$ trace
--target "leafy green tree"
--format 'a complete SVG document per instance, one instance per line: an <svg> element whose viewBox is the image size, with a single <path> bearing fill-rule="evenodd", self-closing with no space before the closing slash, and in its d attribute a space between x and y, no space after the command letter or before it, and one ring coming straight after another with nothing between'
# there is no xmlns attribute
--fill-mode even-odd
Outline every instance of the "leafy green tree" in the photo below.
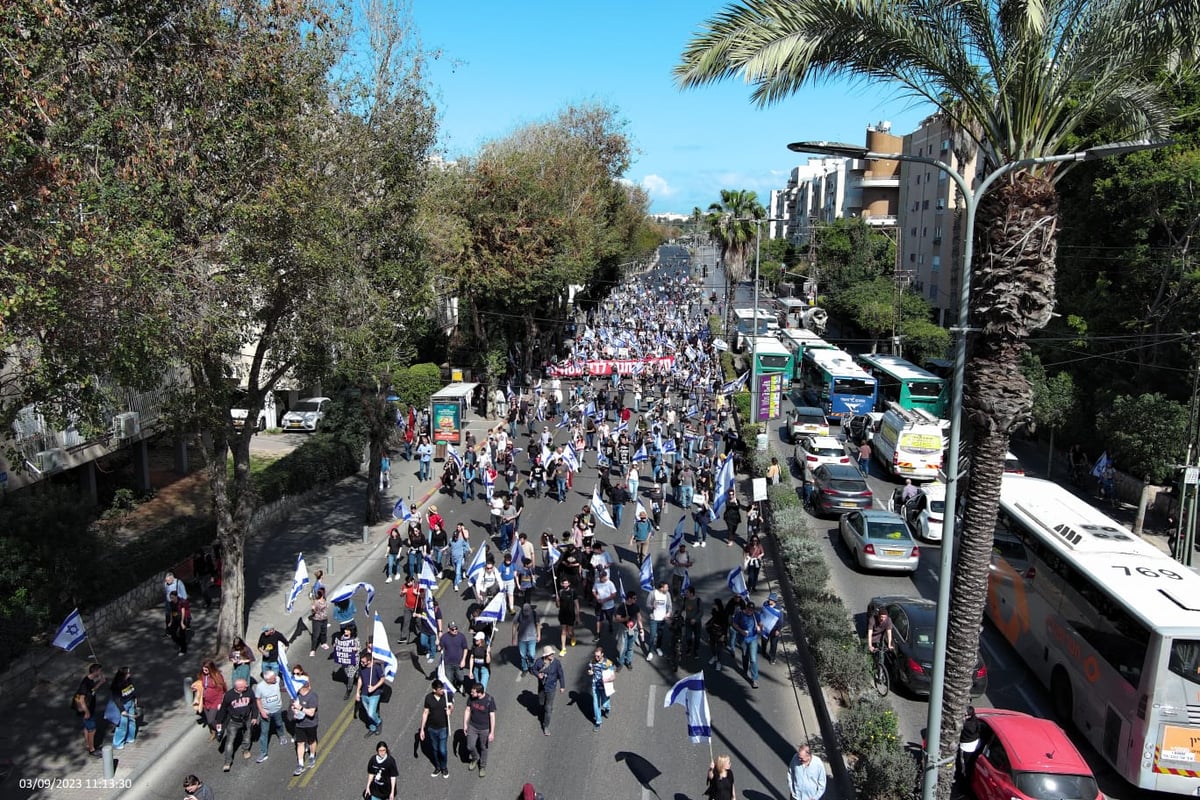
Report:
<svg viewBox="0 0 1200 800"><path fill-rule="evenodd" d="M1168 93L1173 82L1195 62L1200 6L1168 0L1053 0L1033 4L1018 0L904 3L830 2L823 0L744 0L717 12L685 48L675 74L681 86L694 87L737 77L753 87L752 98L761 105L783 100L816 82L838 76L889 83L933 104L973 141L984 173L1025 159L1057 155L1080 144L1079 137L1102 129L1106 141L1166 138L1177 110ZM979 207L971 303L972 353L963 408L974 431L964 527L952 588L946 683L937 759L953 760L977 654L1004 457L1011 435L1031 414L1032 390L1017 366L1030 332L1046 325L1053 311L1058 212L1055 184L1066 169L1054 163L1013 169L995 181ZM939 770L938 795L950 796L952 770Z"/></svg>
<svg viewBox="0 0 1200 800"><path fill-rule="evenodd" d="M1047 428L1050 432L1048 449L1047 478L1053 475L1054 434L1069 422L1078 405L1074 380L1069 372L1061 371L1049 376L1039 357L1031 353L1027 353L1022 360L1021 368L1032 388L1033 396L1032 418L1038 427Z"/></svg>
<svg viewBox="0 0 1200 800"><path fill-rule="evenodd" d="M895 262L895 243L859 218L838 218L831 223L816 226L813 233L815 241L815 265L819 274L822 292L835 296L849 288L891 273Z"/></svg>
<svg viewBox="0 0 1200 800"><path fill-rule="evenodd" d="M1097 422L1098 432L1116 466L1124 472L1139 477L1148 477L1151 483L1165 483L1174 473L1174 467L1182 462L1186 454L1187 407L1160 394L1154 393L1135 396L1119 395L1114 398L1111 408L1100 413Z"/></svg>
<svg viewBox="0 0 1200 800"><path fill-rule="evenodd" d="M904 357L914 364L923 365L931 359L946 357L950 347L950 333L945 329L923 317L913 317L906 314L901 327L903 339L902 341Z"/></svg>

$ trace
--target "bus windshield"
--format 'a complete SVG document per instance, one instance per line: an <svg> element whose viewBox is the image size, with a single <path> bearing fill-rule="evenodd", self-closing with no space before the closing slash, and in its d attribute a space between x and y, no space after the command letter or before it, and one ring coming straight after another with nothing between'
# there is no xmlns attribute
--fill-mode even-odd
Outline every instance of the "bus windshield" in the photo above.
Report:
<svg viewBox="0 0 1200 800"><path fill-rule="evenodd" d="M1168 667L1169 671L1195 684L1200 684L1200 640L1188 639L1176 639L1172 641Z"/></svg>
<svg viewBox="0 0 1200 800"><path fill-rule="evenodd" d="M834 394L844 395L872 396L875 391L875 385L873 381L856 378L838 378L834 380Z"/></svg>

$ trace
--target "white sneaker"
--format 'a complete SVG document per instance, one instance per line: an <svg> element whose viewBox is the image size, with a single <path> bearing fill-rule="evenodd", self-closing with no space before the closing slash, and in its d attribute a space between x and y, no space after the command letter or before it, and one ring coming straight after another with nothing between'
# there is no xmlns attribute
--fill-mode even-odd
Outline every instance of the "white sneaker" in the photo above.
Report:
<svg viewBox="0 0 1200 800"><path fill-rule="evenodd" d="M393 580L394 579L390 576L386 578L385 583L391 583Z"/></svg>
<svg viewBox="0 0 1200 800"><path fill-rule="evenodd" d="M659 657L663 657L663 652L660 648L656 648L656 653Z"/></svg>
<svg viewBox="0 0 1200 800"><path fill-rule="evenodd" d="M704 549L707 545L707 541L705 540L700 543L700 547Z"/></svg>
<svg viewBox="0 0 1200 800"><path fill-rule="evenodd" d="M653 661L654 655L653 651L652 653L647 653L646 658L647 661Z"/></svg>

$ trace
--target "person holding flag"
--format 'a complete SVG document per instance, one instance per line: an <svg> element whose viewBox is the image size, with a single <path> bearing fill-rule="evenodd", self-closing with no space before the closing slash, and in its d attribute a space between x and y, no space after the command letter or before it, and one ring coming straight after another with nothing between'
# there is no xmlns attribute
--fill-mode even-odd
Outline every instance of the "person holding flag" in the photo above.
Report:
<svg viewBox="0 0 1200 800"><path fill-rule="evenodd" d="M742 653L742 670L748 679L752 688L757 689L758 665L757 660L761 629L753 602L747 600L734 614L730 622L731 628L737 633L739 645Z"/></svg>
<svg viewBox="0 0 1200 800"><path fill-rule="evenodd" d="M646 511L639 503L638 515L633 525L633 529L628 546L636 548L637 564L639 568L646 557L647 546L652 535L653 526Z"/></svg>
<svg viewBox="0 0 1200 800"><path fill-rule="evenodd" d="M761 650L766 656L770 664L776 663L779 642L782 637L782 609L778 606L779 599L778 595L772 591L758 611L758 620L760 625L762 639Z"/></svg>
<svg viewBox="0 0 1200 800"><path fill-rule="evenodd" d="M377 735L384 725L379 712L379 706L382 696L383 686L386 681L386 665L375 660L372 651L364 651L361 657L357 680L355 700L361 704L367 723L367 730L363 738L370 739Z"/></svg>

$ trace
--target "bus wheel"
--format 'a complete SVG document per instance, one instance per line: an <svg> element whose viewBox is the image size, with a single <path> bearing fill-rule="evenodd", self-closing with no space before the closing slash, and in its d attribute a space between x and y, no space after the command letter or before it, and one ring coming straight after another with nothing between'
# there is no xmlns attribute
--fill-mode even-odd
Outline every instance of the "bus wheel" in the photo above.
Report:
<svg viewBox="0 0 1200 800"><path fill-rule="evenodd" d="M1052 675L1051 684L1051 695L1055 714L1065 727L1073 723L1073 695L1070 681L1066 673L1061 667L1056 667Z"/></svg>

